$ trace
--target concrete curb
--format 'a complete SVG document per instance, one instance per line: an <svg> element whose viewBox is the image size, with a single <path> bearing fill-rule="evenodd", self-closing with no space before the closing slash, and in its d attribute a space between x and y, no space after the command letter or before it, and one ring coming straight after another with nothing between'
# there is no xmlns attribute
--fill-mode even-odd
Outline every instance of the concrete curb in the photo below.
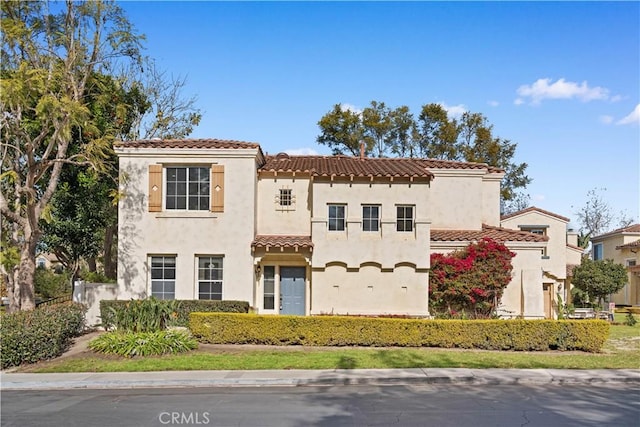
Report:
<svg viewBox="0 0 640 427"><path fill-rule="evenodd" d="M104 373L41 374L0 372L0 383L2 390L42 390L162 388L212 387L302 386L377 385L418 385L441 384L480 385L510 385L517 384L540 385L603 385L625 383L640 384L640 369L602 370L513 369L451 369L418 368L414 369L364 369L342 370L281 370L259 371L188 371Z"/></svg>

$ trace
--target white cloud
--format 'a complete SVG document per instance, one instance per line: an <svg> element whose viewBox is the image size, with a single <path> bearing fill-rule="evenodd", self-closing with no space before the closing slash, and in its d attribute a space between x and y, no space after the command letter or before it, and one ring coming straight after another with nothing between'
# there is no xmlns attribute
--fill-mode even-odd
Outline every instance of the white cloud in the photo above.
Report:
<svg viewBox="0 0 640 427"><path fill-rule="evenodd" d="M447 112L450 117L455 118L455 117L459 117L468 110L466 108L463 104L459 104L454 106L448 106L447 104L440 102L439 105L441 105Z"/></svg>
<svg viewBox="0 0 640 427"><path fill-rule="evenodd" d="M618 102L624 99L624 97L620 95L615 95L610 98L610 102L614 103L617 102Z"/></svg>
<svg viewBox="0 0 640 427"><path fill-rule="evenodd" d="M341 103L340 105L342 109L342 110L346 110L351 111L351 112L356 114L361 115L363 110L362 109L350 104Z"/></svg>
<svg viewBox="0 0 640 427"><path fill-rule="evenodd" d="M514 100L514 104L518 106L519 105L520 105L524 104L524 100L520 98L518 98Z"/></svg>
<svg viewBox="0 0 640 427"><path fill-rule="evenodd" d="M295 149L288 149L284 152L290 155L318 155L318 152L311 148L297 148Z"/></svg>
<svg viewBox="0 0 640 427"><path fill-rule="evenodd" d="M599 121L604 124L610 124L614 121L614 117L607 115L603 115L599 117Z"/></svg>
<svg viewBox="0 0 640 427"><path fill-rule="evenodd" d="M619 125L632 124L640 124L640 104L637 104L634 110L629 114L617 122L615 123Z"/></svg>
<svg viewBox="0 0 640 427"><path fill-rule="evenodd" d="M496 107L500 105L500 103L499 102L494 100L490 100L489 102L488 100L488 105L494 107Z"/></svg>
<svg viewBox="0 0 640 427"><path fill-rule="evenodd" d="M575 98L584 102L588 102L594 100L605 100L609 99L609 90L602 87L590 87L586 81L579 83L568 81L562 78L555 82L548 78L539 79L530 85L523 85L518 88L517 93L520 98L530 98L531 104L536 105L545 99L571 99Z"/></svg>

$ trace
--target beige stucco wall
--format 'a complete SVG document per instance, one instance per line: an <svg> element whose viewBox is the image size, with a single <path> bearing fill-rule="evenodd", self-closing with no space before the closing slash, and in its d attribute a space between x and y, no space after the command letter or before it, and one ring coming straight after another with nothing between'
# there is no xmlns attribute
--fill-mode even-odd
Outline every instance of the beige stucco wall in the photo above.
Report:
<svg viewBox="0 0 640 427"><path fill-rule="evenodd" d="M519 215L501 220L502 227L511 229L520 230L522 226L544 226L548 239L546 250L546 256L541 256L542 268L559 280L566 280L567 250L567 222L555 217L536 211L530 211Z"/></svg>
<svg viewBox="0 0 640 427"><path fill-rule="evenodd" d="M258 180L258 190L257 194L258 204L257 218L258 222L257 234L266 235L300 235L309 236L311 232L311 181L309 177L276 176L268 174L261 174ZM291 206L285 207L280 206L278 199L280 189L291 189L294 202Z"/></svg>
<svg viewBox="0 0 640 427"><path fill-rule="evenodd" d="M424 182L417 183L361 182L313 182L312 222L311 226L314 248L312 264L314 268L322 268L332 262L341 262L352 268L358 268L364 262L375 262L381 264L383 268L393 268L399 263L408 263L424 269L429 268L429 251L430 227L429 223L430 197L428 184ZM362 232L362 208L363 204L380 204L381 230L377 232ZM414 211L415 223L413 232L396 232L396 205L415 205ZM328 204L346 204L346 231L329 231L327 223L328 219Z"/></svg>
<svg viewBox="0 0 640 427"><path fill-rule="evenodd" d="M176 299L197 299L197 255L224 255L223 300L243 300L253 304L253 259L250 247L255 231L256 157L258 153L257 149L199 150L158 149L151 151L140 149L120 150L120 162L121 184L122 197L119 203L118 299L145 297L150 294L149 256L154 255L176 255ZM158 163L169 165L209 165L214 163L225 165L224 191L224 213L174 211L148 212L148 165Z"/></svg>
<svg viewBox="0 0 640 427"><path fill-rule="evenodd" d="M372 265L364 266L358 269L348 269L343 265L330 265L324 269L312 270L312 284L313 302L311 314L360 314L371 315L388 314L420 316L428 316L428 275L426 271L416 272L412 266L399 266L392 270L382 271L378 266Z"/></svg>
<svg viewBox="0 0 640 427"><path fill-rule="evenodd" d="M486 170L478 169L429 169L434 173L435 177L431 185L430 198L430 210L431 228L436 229L480 229L483 222L492 225L497 225L499 221L499 182L488 177ZM502 174L496 174L497 178Z"/></svg>

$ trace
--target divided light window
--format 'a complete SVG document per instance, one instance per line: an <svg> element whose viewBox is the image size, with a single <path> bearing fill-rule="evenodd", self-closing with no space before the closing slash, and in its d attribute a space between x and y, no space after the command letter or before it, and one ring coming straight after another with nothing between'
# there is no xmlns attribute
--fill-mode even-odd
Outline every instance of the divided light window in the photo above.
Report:
<svg viewBox="0 0 640 427"><path fill-rule="evenodd" d="M396 206L397 210L397 214L396 227L398 232L413 232L414 212L414 205L400 205Z"/></svg>
<svg viewBox="0 0 640 427"><path fill-rule="evenodd" d="M265 310L271 310L275 309L275 266L264 266L264 271L263 275L264 283L264 296L263 305Z"/></svg>
<svg viewBox="0 0 640 427"><path fill-rule="evenodd" d="M328 231L345 231L346 206L344 205L328 205Z"/></svg>
<svg viewBox="0 0 640 427"><path fill-rule="evenodd" d="M292 204L292 190L290 189L280 189L279 192L279 205L282 206L291 206Z"/></svg>
<svg viewBox="0 0 640 427"><path fill-rule="evenodd" d="M175 299L176 258L172 256L153 256L151 259L151 293L153 297L163 300L171 300Z"/></svg>
<svg viewBox="0 0 640 427"><path fill-rule="evenodd" d="M205 256L198 258L198 298L201 300L222 300L223 266L223 258L219 256Z"/></svg>
<svg viewBox="0 0 640 427"><path fill-rule="evenodd" d="M376 205L363 205L362 220L362 227L363 231L375 232L379 231L380 217L380 206Z"/></svg>
<svg viewBox="0 0 640 427"><path fill-rule="evenodd" d="M207 167L166 167L166 209L173 210L210 210L210 169Z"/></svg>

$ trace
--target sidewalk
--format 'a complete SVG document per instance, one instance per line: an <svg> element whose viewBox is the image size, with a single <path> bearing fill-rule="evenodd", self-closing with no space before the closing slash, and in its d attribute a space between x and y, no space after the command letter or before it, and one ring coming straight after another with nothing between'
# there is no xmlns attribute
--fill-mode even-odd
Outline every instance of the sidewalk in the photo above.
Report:
<svg viewBox="0 0 640 427"><path fill-rule="evenodd" d="M423 369L364 369L342 370L267 370L245 371L174 371L152 372L43 374L23 373L0 373L0 385L2 390L50 390L73 389L120 389L145 388L281 386L384 385L415 385L438 384L484 385L530 384L535 385L555 384L588 385L600 385L620 383L629 383L640 384L640 369L602 370L511 369Z"/></svg>

